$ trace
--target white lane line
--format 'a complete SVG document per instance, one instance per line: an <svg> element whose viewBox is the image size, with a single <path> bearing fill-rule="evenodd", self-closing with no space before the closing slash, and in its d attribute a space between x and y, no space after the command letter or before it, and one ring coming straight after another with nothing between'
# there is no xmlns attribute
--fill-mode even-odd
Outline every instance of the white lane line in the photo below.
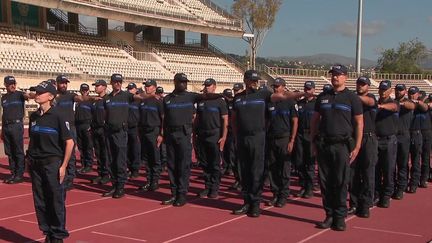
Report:
<svg viewBox="0 0 432 243"><path fill-rule="evenodd" d="M100 232L92 231L91 233L100 235L112 237L117 238L129 240L141 242L146 242L146 240L134 238L128 237L117 235L109 234Z"/></svg>
<svg viewBox="0 0 432 243"><path fill-rule="evenodd" d="M27 194L23 194L12 196L0 198L0 201L3 200L11 199L16 198L28 196L33 194L31 193L25 193Z"/></svg>
<svg viewBox="0 0 432 243"><path fill-rule="evenodd" d="M164 243L168 243L173 242L177 240L182 239L201 232L206 231L210 229L215 228L228 223L247 217L247 215L243 215L238 217L213 225L209 226L205 228L191 232L187 234L182 235L178 237L162 242ZM266 210L273 208L273 206L270 206L265 208L263 209ZM297 198L290 200L291 201L296 201L300 199L301 198Z"/></svg>
<svg viewBox="0 0 432 243"><path fill-rule="evenodd" d="M191 208L197 208L210 210L217 211L225 212L229 212L229 210L219 209L221 208L210 207L204 206L194 205L190 205Z"/></svg>
<svg viewBox="0 0 432 243"><path fill-rule="evenodd" d="M324 229L306 238L302 240L297 242L298 243L303 243L312 239L332 229L328 228L328 229ZM346 222L351 220L352 219L356 217L357 216L352 216L350 217L345 220Z"/></svg>
<svg viewBox="0 0 432 243"><path fill-rule="evenodd" d="M39 224L37 222L31 221L21 219L17 221L33 224Z"/></svg>
<svg viewBox="0 0 432 243"><path fill-rule="evenodd" d="M67 208L70 207L84 204L98 201L110 199L108 198L98 198L100 199L95 199L87 201L77 203L66 205ZM6 217L4 218L0 218L0 221L4 221L5 220L17 218L21 217L35 214L35 212L29 212L31 213L26 213L18 215Z"/></svg>
<svg viewBox="0 0 432 243"><path fill-rule="evenodd" d="M386 233L401 235L417 237L424 237L421 235L413 234L409 233L401 232L392 231L379 229L370 228L360 227L355 226L352 228L358 229L372 231Z"/></svg>

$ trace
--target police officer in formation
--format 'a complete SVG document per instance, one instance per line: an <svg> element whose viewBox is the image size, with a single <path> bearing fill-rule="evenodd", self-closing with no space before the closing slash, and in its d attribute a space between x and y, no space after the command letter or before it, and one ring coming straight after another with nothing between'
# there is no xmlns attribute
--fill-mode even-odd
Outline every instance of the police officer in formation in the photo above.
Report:
<svg viewBox="0 0 432 243"><path fill-rule="evenodd" d="M138 127L138 123L140 118L139 105L141 101L137 100L136 102L135 100L129 104L129 114L127 124L128 127L127 132L128 137L127 150L127 157L129 174L130 178L137 178L139 175L139 171L141 164L141 146L139 136ZM127 87L127 91L131 94L135 95L139 91L135 83L129 83Z"/></svg>
<svg viewBox="0 0 432 243"><path fill-rule="evenodd" d="M369 77L359 77L356 82L356 88L357 94L361 101L363 109L363 124L364 122L363 134L360 151L357 157L351 165L350 201L350 207L348 211L349 214L355 214L359 217L368 218L370 214L369 209L373 206L375 178L375 168L378 157L378 142L375 131L375 120L377 112L377 101L374 95L369 93L369 88L371 84Z"/></svg>
<svg viewBox="0 0 432 243"><path fill-rule="evenodd" d="M14 184L23 182L24 166L24 142L23 138L24 130L23 118L24 118L25 101L35 97L16 89L17 85L15 77L11 76L7 76L3 78L7 93L1 97L1 105L3 109L2 118L1 138L4 142L4 151L8 158L9 168L12 175L3 181L8 184Z"/></svg>
<svg viewBox="0 0 432 243"><path fill-rule="evenodd" d="M280 208L285 206L290 193L289 188L292 156L298 125L298 117L295 100L284 100L282 101L269 103L267 107L268 111L268 115L267 142L266 146L267 159L271 189L274 198L268 204ZM276 78L273 84L273 87L275 94L282 94L285 92L286 84L285 80L281 78Z"/></svg>
<svg viewBox="0 0 432 243"><path fill-rule="evenodd" d="M306 98L306 97L299 100L297 105L298 109L298 131L296 141L296 145L295 149L296 153L296 167L299 173L299 183L301 186L300 192L296 195L299 197L306 198L311 198L313 195L313 189L315 174L315 165L316 157L312 154L311 147L310 126L312 116L315 108L316 96L311 96ZM304 84L304 92L312 94L315 94L315 83L312 81L306 81Z"/></svg>
<svg viewBox="0 0 432 243"><path fill-rule="evenodd" d="M363 133L363 114L362 105L359 97L354 93L347 89L345 85L348 75L348 71L346 67L342 65L337 65L332 67L330 71L333 90L327 93L322 93L317 99L314 112L311 123L311 133L313 154L317 153L321 191L323 204L326 215L325 220L317 224L317 228L332 228L333 230L342 231L346 229L345 220L347 213L347 191L350 175L350 165L356 158L360 150Z"/></svg>

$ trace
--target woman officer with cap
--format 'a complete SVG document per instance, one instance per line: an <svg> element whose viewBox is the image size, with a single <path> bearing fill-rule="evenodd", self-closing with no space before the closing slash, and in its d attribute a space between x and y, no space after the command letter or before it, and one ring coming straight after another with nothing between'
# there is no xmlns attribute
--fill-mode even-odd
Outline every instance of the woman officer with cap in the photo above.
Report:
<svg viewBox="0 0 432 243"><path fill-rule="evenodd" d="M40 229L46 237L45 242L63 242L63 239L68 237L69 233L65 228L66 219L65 204L65 190L63 181L65 177L67 165L71 155L74 143L70 133L69 128L64 120L59 114L57 107L51 106L56 94L56 87L49 82L45 81L33 88L36 93L35 101L40 105L40 108L30 116L30 129L29 133L30 139L28 151L34 203L39 226Z"/></svg>

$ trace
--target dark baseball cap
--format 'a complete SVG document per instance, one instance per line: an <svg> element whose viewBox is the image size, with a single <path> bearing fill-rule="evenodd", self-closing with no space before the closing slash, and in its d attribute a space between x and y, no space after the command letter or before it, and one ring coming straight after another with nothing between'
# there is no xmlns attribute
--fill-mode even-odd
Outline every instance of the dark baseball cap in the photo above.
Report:
<svg viewBox="0 0 432 243"><path fill-rule="evenodd" d="M91 85L95 86L104 85L102 86L107 86L107 82L104 80L100 79L98 80L97 80Z"/></svg>
<svg viewBox="0 0 432 243"><path fill-rule="evenodd" d="M286 85L286 81L282 78L277 78L273 81L275 82L271 85L274 86L284 86Z"/></svg>
<svg viewBox="0 0 432 243"><path fill-rule="evenodd" d="M127 86L128 91L130 89L134 89L135 88L136 90L137 87L135 83L129 83Z"/></svg>
<svg viewBox="0 0 432 243"><path fill-rule="evenodd" d="M151 79L147 80L144 82L143 83L146 87L153 86L157 86L157 82L155 80Z"/></svg>
<svg viewBox="0 0 432 243"><path fill-rule="evenodd" d="M205 80L203 84L203 86L207 86L216 85L216 81L212 78L209 78Z"/></svg>
<svg viewBox="0 0 432 243"><path fill-rule="evenodd" d="M391 81L389 80L384 80L380 82L379 87L380 90L387 90L391 88Z"/></svg>
<svg viewBox="0 0 432 243"><path fill-rule="evenodd" d="M395 90L400 91L402 91L406 89L406 88L405 84L398 84L395 86Z"/></svg>
<svg viewBox="0 0 432 243"><path fill-rule="evenodd" d="M47 82L49 82L54 85L56 85L56 80L54 79L48 79Z"/></svg>
<svg viewBox="0 0 432 243"><path fill-rule="evenodd" d="M420 90L419 92L420 96L419 94L419 99L424 99L426 96L427 95L425 91L424 90Z"/></svg>
<svg viewBox="0 0 432 243"><path fill-rule="evenodd" d="M7 85L16 84L16 80L14 76L7 76L5 77L4 78L4 83Z"/></svg>
<svg viewBox="0 0 432 243"><path fill-rule="evenodd" d="M418 87L414 86L412 86L408 89L408 93L411 94L415 94L419 92L420 91Z"/></svg>
<svg viewBox="0 0 432 243"><path fill-rule="evenodd" d="M304 84L304 88L306 88L310 89L315 88L315 82L313 81L306 81Z"/></svg>
<svg viewBox="0 0 432 243"><path fill-rule="evenodd" d="M329 73L343 74L346 75L348 74L348 69L347 67L343 65L338 64L333 66L332 66L330 70L329 69Z"/></svg>
<svg viewBox="0 0 432 243"><path fill-rule="evenodd" d="M255 70L247 70L244 74L244 80L255 81L259 81L260 79L258 72Z"/></svg>
<svg viewBox="0 0 432 243"><path fill-rule="evenodd" d="M333 88L331 84L324 84L323 87L323 92L327 92L332 90Z"/></svg>
<svg viewBox="0 0 432 243"><path fill-rule="evenodd" d="M233 97L233 93L232 89L226 89L224 90L223 91L223 95L227 97Z"/></svg>
<svg viewBox="0 0 432 243"><path fill-rule="evenodd" d="M58 75L56 78L56 83L68 83L70 82L68 78L64 75Z"/></svg>
<svg viewBox="0 0 432 243"><path fill-rule="evenodd" d="M51 83L47 81L44 81L33 87L30 87L30 91L34 91L39 94L47 93L48 92L55 96L57 94L57 90L55 86Z"/></svg>
<svg viewBox="0 0 432 243"><path fill-rule="evenodd" d="M111 77L111 82L123 82L123 76L121 74L115 73L116 74L112 74Z"/></svg>
<svg viewBox="0 0 432 243"><path fill-rule="evenodd" d="M80 90L89 90L89 88L90 88L88 84L84 83L80 85Z"/></svg>
<svg viewBox="0 0 432 243"><path fill-rule="evenodd" d="M356 81L356 83L362 83L366 84L370 86L371 84L371 82L369 78L364 76L359 77Z"/></svg>
<svg viewBox="0 0 432 243"><path fill-rule="evenodd" d="M160 86L156 88L156 94L163 94L164 92L164 91L163 87Z"/></svg>
<svg viewBox="0 0 432 243"><path fill-rule="evenodd" d="M189 81L186 74L184 73L177 73L176 75L175 73L174 80L175 81L183 82L187 82Z"/></svg>
<svg viewBox="0 0 432 243"><path fill-rule="evenodd" d="M233 90L237 91L238 90L244 89L244 87L243 83L235 83L233 86Z"/></svg>

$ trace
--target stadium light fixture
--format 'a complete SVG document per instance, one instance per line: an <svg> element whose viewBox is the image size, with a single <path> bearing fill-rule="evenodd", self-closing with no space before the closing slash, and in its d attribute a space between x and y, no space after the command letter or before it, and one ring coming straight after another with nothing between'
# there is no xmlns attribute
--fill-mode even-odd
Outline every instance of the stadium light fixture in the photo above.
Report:
<svg viewBox="0 0 432 243"><path fill-rule="evenodd" d="M242 37L249 45L250 50L249 57L250 57L249 60L248 67L246 68L250 69L250 65L253 64L253 67L251 68L255 69L255 63L253 59L254 59L253 50L253 41L254 37L255 37L253 33L244 33Z"/></svg>
<svg viewBox="0 0 432 243"><path fill-rule="evenodd" d="M357 33L357 37L356 54L356 71L358 75L360 75L361 69L361 60L362 40L362 26L363 4L363 0L359 0L358 13Z"/></svg>

